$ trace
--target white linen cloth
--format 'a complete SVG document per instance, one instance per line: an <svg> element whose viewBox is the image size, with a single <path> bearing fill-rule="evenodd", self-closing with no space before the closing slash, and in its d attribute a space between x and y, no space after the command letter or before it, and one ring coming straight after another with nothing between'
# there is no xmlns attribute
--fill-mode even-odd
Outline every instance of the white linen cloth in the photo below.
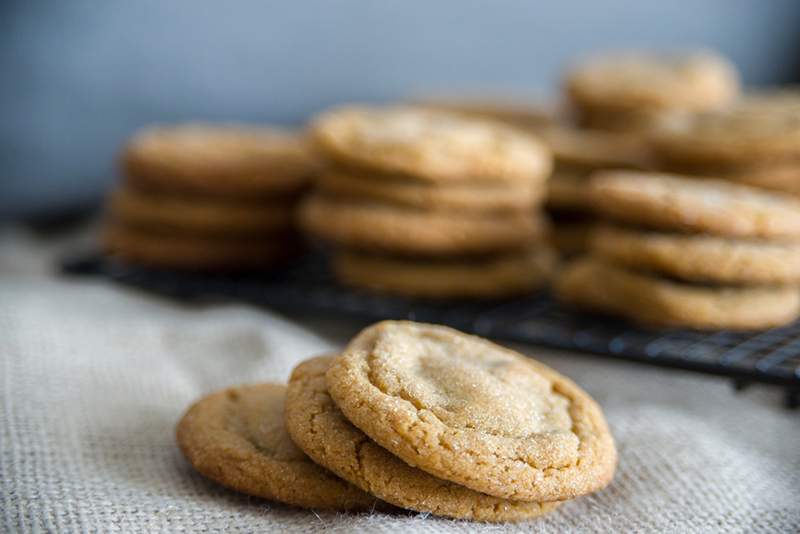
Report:
<svg viewBox="0 0 800 534"><path fill-rule="evenodd" d="M447 520L424 514L339 514L307 511L237 495L201 478L185 463L174 442L174 425L190 402L215 389L246 382L285 381L294 364L309 356L340 347L358 328L347 322L289 320L271 312L237 304L184 305L98 280L59 277L50 273L54 256L75 242L51 244L14 230L0 235L0 529L5 532L498 532L507 530L525 532L797 532L800 528L800 413L784 409L780 390L757 386L736 394L727 380L604 359L521 347L531 354L576 380L603 405L618 445L620 461L614 482L602 492L567 503L546 518L516 525L494 525Z"/></svg>

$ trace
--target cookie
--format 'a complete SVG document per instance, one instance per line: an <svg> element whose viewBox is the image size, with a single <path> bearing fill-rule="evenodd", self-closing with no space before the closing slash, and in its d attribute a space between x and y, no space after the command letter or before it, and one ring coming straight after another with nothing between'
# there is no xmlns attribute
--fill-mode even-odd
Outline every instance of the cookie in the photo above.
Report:
<svg viewBox="0 0 800 534"><path fill-rule="evenodd" d="M491 181L468 183L455 182L445 184L412 180L373 173L369 174L340 169L330 169L319 176L317 180L318 189L330 196L358 198L380 202L437 211L500 212L511 210L529 210L541 202L545 188L543 179L540 183L499 183Z"/></svg>
<svg viewBox="0 0 800 534"><path fill-rule="evenodd" d="M523 253L479 259L467 260L448 259L441 261L385 256L353 251L340 251L334 256L333 267L338 279L351 286L412 297L443 298L497 298L530 292L540 288L546 284L555 270L557 259L553 251L543 246L537 246Z"/></svg>
<svg viewBox="0 0 800 534"><path fill-rule="evenodd" d="M800 112L787 112L765 111L742 106L723 111L697 115L683 127L666 129L654 136L651 143L654 157L664 166L749 166L796 160L800 157Z"/></svg>
<svg viewBox="0 0 800 534"><path fill-rule="evenodd" d="M565 377L542 364L480 338L441 326L399 321L385 321L363 330L332 363L325 378L331 397L348 420L393 455L430 474L483 493L507 499L543 502L567 499L597 490L610 483L616 464L616 449L599 406L581 389Z"/></svg>
<svg viewBox="0 0 800 534"><path fill-rule="evenodd" d="M504 181L536 181L550 172L551 160L548 149L533 137L519 130L493 122L469 118L458 114L414 107L387 107L349 106L329 111L316 118L311 127L311 136L322 155L336 163L389 174L407 175L436 182L462 181L474 179Z"/></svg>
<svg viewBox="0 0 800 534"><path fill-rule="evenodd" d="M292 373L287 391L286 408L286 426L295 443L316 462L351 483L386 502L408 509L452 518L494 522L517 521L535 518L557 507L559 502L547 503L512 501L486 495L438 478L411 466L370 440L367 436L347 420L328 394L325 376L333 357L318 357L299 364Z"/></svg>
<svg viewBox="0 0 800 534"><path fill-rule="evenodd" d="M297 255L300 246L298 237L272 235L237 237L214 237L174 232L160 232L111 221L107 226L103 235L103 247L106 253L123 261L158 268L169 268L193 270L246 270L272 267Z"/></svg>
<svg viewBox="0 0 800 534"><path fill-rule="evenodd" d="M666 234L619 227L603 226L594 233L591 240L591 249L594 254L611 262L639 269L653 271L692 282L707 282L731 284L795 284L800 282L800 242L772 242L757 240L734 239L705 235Z"/></svg>
<svg viewBox="0 0 800 534"><path fill-rule="evenodd" d="M643 110L677 109L699 111L721 107L733 101L739 93L738 75L734 66L722 57L710 52L701 51L685 54L627 53L591 58L570 70L566 80L566 90L571 100L579 105L617 110Z"/></svg>
<svg viewBox="0 0 800 534"><path fill-rule="evenodd" d="M147 192L124 186L112 193L109 204L109 210L112 216L130 225L159 229L175 229L207 235L229 235L264 234L270 231L287 230L291 228L293 217L293 205L289 202L258 202L232 201L228 199Z"/></svg>
<svg viewBox="0 0 800 534"><path fill-rule="evenodd" d="M413 209L372 202L363 202L347 199L339 199L319 194L312 194L301 205L299 215L300 224L304 230L314 237L352 248L391 252L398 254L439 255L480 253L521 248L542 237L546 229L546 222L537 215L527 212L510 212L506 214L452 214Z"/></svg>
<svg viewBox="0 0 800 534"><path fill-rule="evenodd" d="M701 330L757 330L780 326L794 321L800 312L800 290L791 286L739 287L719 287L692 285L626 269L596 258L587 257L576 261L561 271L554 284L554 293L563 302L588 310L612 314L655 327L683 327Z"/></svg>
<svg viewBox="0 0 800 534"><path fill-rule="evenodd" d="M151 128L138 133L126 145L120 158L121 167L128 181L141 189L242 197L273 196L296 192L304 187L317 169L318 165L304 139L298 135L288 131L239 125L215 125L187 124L176 126Z"/></svg>
<svg viewBox="0 0 800 534"><path fill-rule="evenodd" d="M190 408L177 425L177 441L183 454L192 466L204 476L231 489L254 496L306 508L364 511L373 509L377 501L374 497L339 478L311 461L292 441L284 425L283 409L286 386L274 384L259 384L226 389L203 398Z"/></svg>
<svg viewBox="0 0 800 534"><path fill-rule="evenodd" d="M586 212L591 211L592 201L589 191L589 179L585 172L565 171L559 171L557 170L548 182L547 189L546 207L550 210L558 211L577 212Z"/></svg>
<svg viewBox="0 0 800 534"><path fill-rule="evenodd" d="M601 171L592 176L590 190L594 210L614 219L659 229L708 233L722 236L776 238L800 238L800 200L787 196L721 180L698 180L683 176L654 173L641 173L630 171Z"/></svg>

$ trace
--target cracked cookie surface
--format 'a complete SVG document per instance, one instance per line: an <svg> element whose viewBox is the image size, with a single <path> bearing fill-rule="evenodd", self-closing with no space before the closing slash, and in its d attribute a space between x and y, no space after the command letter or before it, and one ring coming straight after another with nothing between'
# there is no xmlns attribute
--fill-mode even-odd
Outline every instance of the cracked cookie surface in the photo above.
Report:
<svg viewBox="0 0 800 534"><path fill-rule="evenodd" d="M616 463L616 451L602 412L595 402L573 382L542 364L480 338L440 326L400 321L385 321L363 330L334 361L326 376L329 393L346 417L377 443L409 464L433 475L499 498L542 502L567 499L602 488L611 481Z"/></svg>
<svg viewBox="0 0 800 534"><path fill-rule="evenodd" d="M203 475L229 488L254 496L307 508L327 508L341 510L372 510L376 504L376 499L315 464L294 444L285 428L283 416L286 386L274 384L260 384L230 388L212 394L194 403L177 425L177 440L182 452L192 466Z"/></svg>
<svg viewBox="0 0 800 534"><path fill-rule="evenodd" d="M301 363L293 370L288 386L286 404L286 425L294 441L316 462L357 486L387 502L408 509L454 518L496 522L525 520L537 517L555 508L559 502L545 503L514 501L493 497L435 477L421 470L410 466L375 443L365 434L347 420L328 394L325 375L333 360L333 356L321 356Z"/></svg>

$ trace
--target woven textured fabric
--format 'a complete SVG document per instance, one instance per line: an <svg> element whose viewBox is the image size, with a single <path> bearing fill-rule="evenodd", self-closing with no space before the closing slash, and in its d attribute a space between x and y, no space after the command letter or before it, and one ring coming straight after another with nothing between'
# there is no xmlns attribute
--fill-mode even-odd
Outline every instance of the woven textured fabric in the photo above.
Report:
<svg viewBox="0 0 800 534"><path fill-rule="evenodd" d="M601 493L569 502L548 517L517 525L492 525L445 520L422 514L340 514L305 511L237 495L197 476L179 454L174 438L174 425L188 405L199 396L228 385L269 380L284 381L298 360L341 346L358 328L347 322L313 322L297 317L288 320L266 311L233 304L179 304L94 280L60 279L47 273L57 247L12 233L0 237L0 532L15 532L337 532L496 532L508 530L530 532L796 532L800 527L800 414L783 409L779 391L760 386L735 394L726 380L675 371L517 346L578 381L603 405L619 447L620 463L614 483Z"/></svg>

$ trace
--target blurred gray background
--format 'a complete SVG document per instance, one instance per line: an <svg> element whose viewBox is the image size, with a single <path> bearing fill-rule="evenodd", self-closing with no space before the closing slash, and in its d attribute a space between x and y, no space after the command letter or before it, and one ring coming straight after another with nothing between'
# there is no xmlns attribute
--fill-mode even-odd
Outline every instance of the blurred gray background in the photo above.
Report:
<svg viewBox="0 0 800 534"><path fill-rule="evenodd" d="M558 2L441 0L432 2L331 0L290 2L155 0L131 2L1 0L0 5L0 219L56 213L93 205L116 178L114 164L117 148L134 130L148 123L193 120L299 123L316 111L343 101L380 101L415 94L490 90L523 96L554 94L563 65L594 50L624 48L684 49L701 46L716 49L737 62L748 85L796 82L800 71L800 3L795 0L597 1L562 0Z"/></svg>

